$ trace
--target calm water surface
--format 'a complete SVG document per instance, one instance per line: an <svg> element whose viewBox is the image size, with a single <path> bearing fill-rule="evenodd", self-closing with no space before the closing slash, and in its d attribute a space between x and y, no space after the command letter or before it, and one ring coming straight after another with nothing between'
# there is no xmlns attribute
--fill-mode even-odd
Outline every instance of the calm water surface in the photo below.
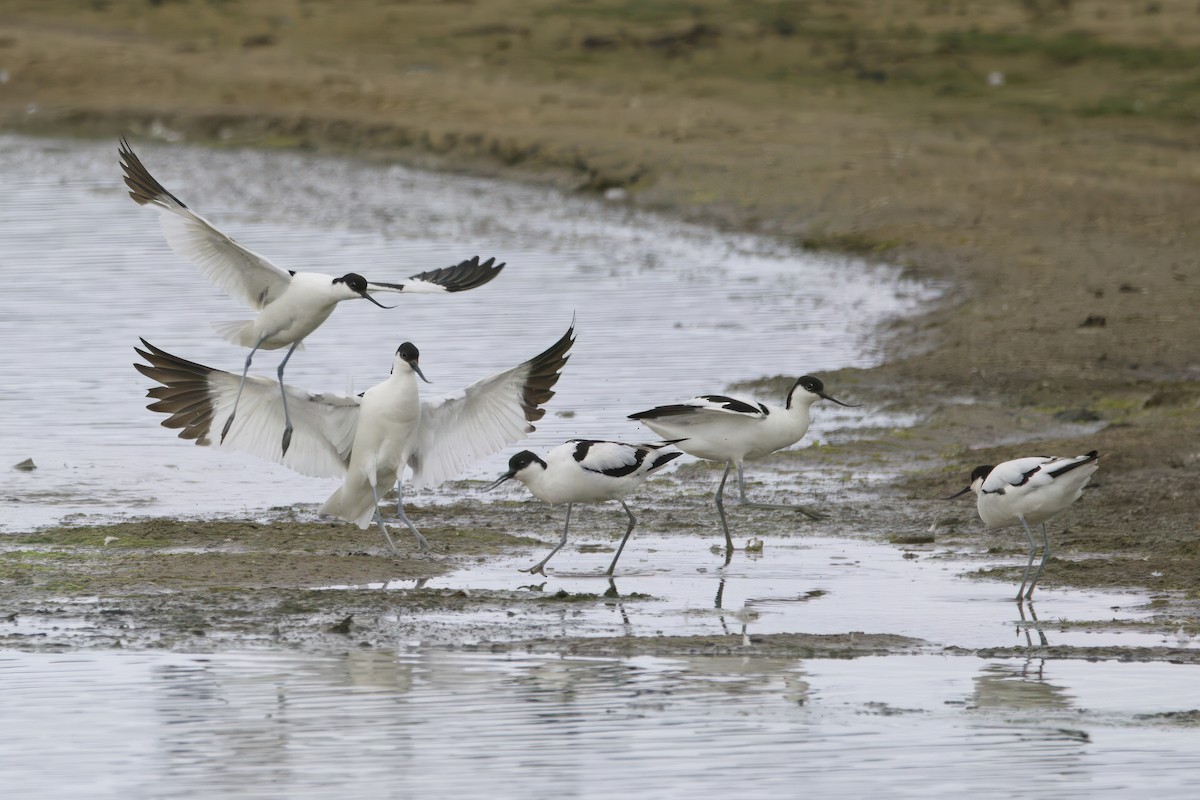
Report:
<svg viewBox="0 0 1200 800"><path fill-rule="evenodd" d="M0 680L7 689L0 735L0 782L13 797L494 797L515 798L570 797L920 797L1193 797L1200 758L1200 730L1177 716L1196 695L1192 669L1168 664L1058 662L917 656L816 661L728 657L600 659L401 650L322 657L287 654L184 654L91 652L67 655L0 654Z"/></svg>

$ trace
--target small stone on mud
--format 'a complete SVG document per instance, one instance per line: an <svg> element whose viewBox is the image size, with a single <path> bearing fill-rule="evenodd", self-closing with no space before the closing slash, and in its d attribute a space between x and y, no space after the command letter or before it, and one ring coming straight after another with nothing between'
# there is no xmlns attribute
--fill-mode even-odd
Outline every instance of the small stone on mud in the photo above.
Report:
<svg viewBox="0 0 1200 800"><path fill-rule="evenodd" d="M17 464L13 465L13 469L21 471L32 471L38 468L30 457L23 461Z"/></svg>
<svg viewBox="0 0 1200 800"><path fill-rule="evenodd" d="M345 635L349 635L352 623L353 615L349 615L328 629L330 633Z"/></svg>
<svg viewBox="0 0 1200 800"><path fill-rule="evenodd" d="M747 541L745 547L745 551L749 553L756 552L762 552L764 545L762 540L757 537L753 537Z"/></svg>

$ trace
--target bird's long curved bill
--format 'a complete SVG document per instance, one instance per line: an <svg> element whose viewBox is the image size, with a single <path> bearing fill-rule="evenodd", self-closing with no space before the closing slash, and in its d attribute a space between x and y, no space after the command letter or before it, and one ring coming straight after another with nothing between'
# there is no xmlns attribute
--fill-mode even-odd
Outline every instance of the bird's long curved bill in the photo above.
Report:
<svg viewBox="0 0 1200 800"><path fill-rule="evenodd" d="M940 499L947 500L952 500L965 494L971 492L971 486L968 486L963 489L950 496L942 498Z"/></svg>
<svg viewBox="0 0 1200 800"><path fill-rule="evenodd" d="M479 490L481 491L489 491L515 476L511 471L502 475L496 480L490 484Z"/></svg>
<svg viewBox="0 0 1200 800"><path fill-rule="evenodd" d="M432 382L428 379L424 375L418 364L415 360L410 365L414 372L424 381L431 384Z"/></svg>
<svg viewBox="0 0 1200 800"><path fill-rule="evenodd" d="M829 401L836 403L845 407L861 407L861 404L851 404L845 403L825 393L819 392L818 395L822 398Z"/></svg>
<svg viewBox="0 0 1200 800"><path fill-rule="evenodd" d="M387 306L381 303L374 298L365 290L360 293L363 298L368 300L381 308L390 309L394 308L394 306Z"/></svg>

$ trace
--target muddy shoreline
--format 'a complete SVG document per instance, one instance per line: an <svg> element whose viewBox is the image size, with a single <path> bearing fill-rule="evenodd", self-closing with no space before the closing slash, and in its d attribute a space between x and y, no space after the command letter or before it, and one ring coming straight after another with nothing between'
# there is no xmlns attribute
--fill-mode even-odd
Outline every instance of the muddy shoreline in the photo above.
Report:
<svg viewBox="0 0 1200 800"><path fill-rule="evenodd" d="M226 33L246 26L246 9L211 11L207 38L182 25L179 7L134 18L99 4L65 24L32 6L15 12L0 48L9 79L0 87L0 125L13 132L295 148L543 183L718 226L773 236L801 248L842 251L901 265L913 276L943 281L950 289L935 309L882 330L890 356L882 367L825 375L842 392L877 407L919 414L919 424L848 445L781 454L775 462L798 470L875 468L896 476L871 499L839 503L835 523L849 535L890 535L900 547L1018 553L1022 540L1011 531L986 532L967 502L951 507L931 499L959 488L973 466L1033 453L1105 453L1093 487L1051 533L1057 550L1044 578L1046 585L1145 587L1161 602L1163 630L1200 628L1200 353L1194 328L1200 303L1199 238L1192 212L1200 200L1200 174L1186 156L1197 145L1194 127L1169 116L1095 115L892 81L883 86L837 69L783 83L748 79L740 85L678 68L677 56L639 50L637 57L674 72L674 81L654 85L570 44L549 69L535 58L544 21L529 21L526 35L491 28L420 54L423 72L388 59L321 18L323 7L252 46ZM436 560L393 560L348 525L336 527L337 547L317 543L330 528L286 521L269 537L245 521L213 543L201 523L169 520L108 531L55 530L5 538L0 596L6 614L72 618L79 598L104 597L90 617L97 639L0 633L12 646L202 646L203 641L251 643L265 628L312 644L341 620L379 613L368 601L343 596L310 618L277 610L313 586L418 577L525 544L502 533L524 527L463 508L430 525L449 553ZM721 45L691 55L743 64L742 41L717 21ZM1067 64L1037 64L1049 86L1087 93ZM324 25L329 38L320 54L290 47L289 38ZM568 44L603 35L625 46L602 22L584 22L563 36ZM405 599L417 615L426 604L517 601L487 597ZM494 43L480 64L455 61L454 46ZM921 11L898 8L932 30L945 21ZM1127 32L1108 25L1094 34L1130 46ZM1039 35L1090 22L1043 20ZM866 42L879 33L870 21L849 18ZM738 387L775 394L784 378ZM776 40L759 37L757 58L771 59ZM126 633L151 627L165 631L160 640ZM212 546L207 560L175 549ZM196 608L226 609L206 623ZM505 13L470 6L466 16Z"/></svg>

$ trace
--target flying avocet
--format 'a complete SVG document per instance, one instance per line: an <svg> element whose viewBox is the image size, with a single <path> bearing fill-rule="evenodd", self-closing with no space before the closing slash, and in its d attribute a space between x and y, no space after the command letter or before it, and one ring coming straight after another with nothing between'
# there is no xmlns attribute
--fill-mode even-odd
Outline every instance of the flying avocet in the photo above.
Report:
<svg viewBox="0 0 1200 800"><path fill-rule="evenodd" d="M481 263L478 256L459 264L415 274L403 283L371 282L353 271L338 277L319 273L288 271L241 245L191 210L153 178L124 138L118 151L131 199L158 210L167 242L177 254L195 263L212 284L259 312L253 320L244 320L216 325L217 332L231 343L252 349L246 358L242 376L242 386L256 351L290 348L276 370L281 387L286 364L303 339L325 322L339 302L363 298L385 309L369 292L416 293L449 293L472 289L492 281L505 265L495 263L494 257ZM288 407L288 398L284 393L281 450L286 453L290 445L293 428ZM220 437L227 436L239 406L240 397L234 397Z"/></svg>

